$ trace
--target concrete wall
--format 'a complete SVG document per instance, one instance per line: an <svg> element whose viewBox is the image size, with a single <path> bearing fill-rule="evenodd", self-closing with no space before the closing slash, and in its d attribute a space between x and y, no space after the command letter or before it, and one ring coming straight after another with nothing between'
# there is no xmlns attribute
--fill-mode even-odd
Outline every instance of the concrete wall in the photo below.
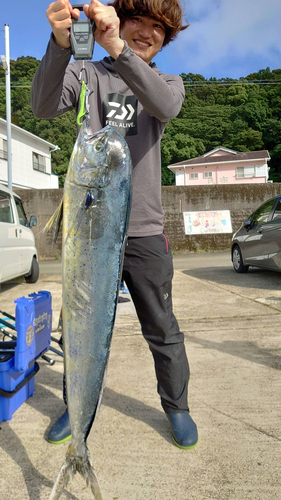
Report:
<svg viewBox="0 0 281 500"><path fill-rule="evenodd" d="M243 221L260 205L265 201L281 192L281 183L268 183L270 184L226 185L194 186L193 187L183 186L162 187L162 202L165 213L165 230L169 238L172 247L174 251L181 250L198 251L221 250L230 249L232 234L200 235L186 236L184 232L184 223L182 213L186 211L213 210L230 210L231 214L233 233L238 229Z"/></svg>
<svg viewBox="0 0 281 500"><path fill-rule="evenodd" d="M170 241L171 246L174 251L184 250L189 251L202 251L225 250L230 248L232 234L200 235L186 236L184 230L184 224L182 212L188 211L215 210L230 210L233 232L237 230L241 224L258 206L271 197L281 193L281 183L270 183L268 184L229 185L187 186L172 186L162 187L162 201L165 214L165 231ZM14 190L21 196L28 216L37 215L38 223L34 230L36 236L36 244L40 258L59 258L61 254L61 231L56 246L52 245L53 230L45 234L40 233L59 204L63 194L63 189L21 190Z"/></svg>

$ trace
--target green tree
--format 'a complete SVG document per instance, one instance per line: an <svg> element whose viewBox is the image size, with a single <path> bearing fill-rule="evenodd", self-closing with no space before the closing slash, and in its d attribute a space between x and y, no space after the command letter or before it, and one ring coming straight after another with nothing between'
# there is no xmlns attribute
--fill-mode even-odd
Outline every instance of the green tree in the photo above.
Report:
<svg viewBox="0 0 281 500"><path fill-rule="evenodd" d="M162 148L163 164L167 164L167 158L173 159L173 151L181 150L177 144L169 144L169 141L174 141L176 134L186 134L190 138L196 139L202 143L205 151L211 150L219 146L223 146L240 151L250 151L264 149L268 149L271 156L270 168L270 180L281 181L280 135L281 109L281 69L271 71L269 67L242 78L237 81L227 78L217 79L213 78L205 79L202 75L194 74L181 74L185 85L186 93L184 102L180 113L176 119L172 120L172 126L168 125L164 135ZM186 152L186 159L190 159L188 154L200 156L199 148L186 151L183 147L182 152Z"/></svg>
<svg viewBox="0 0 281 500"><path fill-rule="evenodd" d="M240 106L246 103L248 99L248 95L245 87L236 85L228 88L226 95L226 103L230 104L232 106Z"/></svg>
<svg viewBox="0 0 281 500"><path fill-rule="evenodd" d="M267 149L271 155L270 168L270 179L281 183L281 68L271 71L269 67L241 78L237 81L229 78L205 78L201 74L181 73L185 88L185 97L180 114L167 125L161 144L162 162L162 184L174 184L174 175L166 166L199 156L219 146L223 146L240 151ZM73 110L51 120L40 120L34 117L30 107L30 91L32 78L40 62L32 57L21 57L11 63L11 80L12 122L21 127L58 146L60 150L52 153L52 171L59 176L61 187L63 185L76 135L75 111ZM5 119L5 72L0 64L0 116Z"/></svg>

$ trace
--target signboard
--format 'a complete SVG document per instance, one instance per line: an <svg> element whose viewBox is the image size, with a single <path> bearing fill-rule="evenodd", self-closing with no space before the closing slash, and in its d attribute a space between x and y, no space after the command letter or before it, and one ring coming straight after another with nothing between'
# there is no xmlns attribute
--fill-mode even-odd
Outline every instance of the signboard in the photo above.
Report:
<svg viewBox="0 0 281 500"><path fill-rule="evenodd" d="M183 212L185 230L185 234L189 235L204 234L232 233L232 228L230 212L229 210L220 210L216 211Z"/></svg>

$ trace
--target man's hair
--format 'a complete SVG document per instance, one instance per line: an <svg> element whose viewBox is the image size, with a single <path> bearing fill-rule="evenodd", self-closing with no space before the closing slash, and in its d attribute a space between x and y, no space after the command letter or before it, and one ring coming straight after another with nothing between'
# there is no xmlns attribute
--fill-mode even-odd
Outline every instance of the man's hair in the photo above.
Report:
<svg viewBox="0 0 281 500"><path fill-rule="evenodd" d="M115 0L107 5L109 5L114 7L120 20L122 28L125 21L130 18L138 15L145 16L155 19L163 23L165 28L165 38L163 43L163 47L176 38L179 32L187 28L190 25L182 25L183 12L180 4L180 0Z"/></svg>

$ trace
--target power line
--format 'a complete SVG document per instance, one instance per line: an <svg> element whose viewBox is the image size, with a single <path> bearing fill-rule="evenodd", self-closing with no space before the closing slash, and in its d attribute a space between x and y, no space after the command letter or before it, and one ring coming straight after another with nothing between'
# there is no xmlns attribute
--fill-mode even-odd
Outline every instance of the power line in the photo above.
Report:
<svg viewBox="0 0 281 500"><path fill-rule="evenodd" d="M256 85L277 85L281 84L281 80L257 80L241 81L235 80L230 82L214 81L207 81L183 82L185 87L191 87L212 86L231 86ZM32 82L11 82L11 88L29 88L32 86ZM0 83L0 89L5 87L5 83Z"/></svg>
<svg viewBox="0 0 281 500"><path fill-rule="evenodd" d="M281 84L281 80L276 80L272 81L247 81L239 82L241 81L225 82L211 82L207 81L203 82L193 82L189 83L184 81L184 86L186 87L190 87L211 86L233 86L254 85L279 85Z"/></svg>
<svg viewBox="0 0 281 500"><path fill-rule="evenodd" d="M14 88L29 88L31 87L31 83L30 85L12 85L9 87ZM0 90L3 89L5 89L5 85L4 84L0 84Z"/></svg>

